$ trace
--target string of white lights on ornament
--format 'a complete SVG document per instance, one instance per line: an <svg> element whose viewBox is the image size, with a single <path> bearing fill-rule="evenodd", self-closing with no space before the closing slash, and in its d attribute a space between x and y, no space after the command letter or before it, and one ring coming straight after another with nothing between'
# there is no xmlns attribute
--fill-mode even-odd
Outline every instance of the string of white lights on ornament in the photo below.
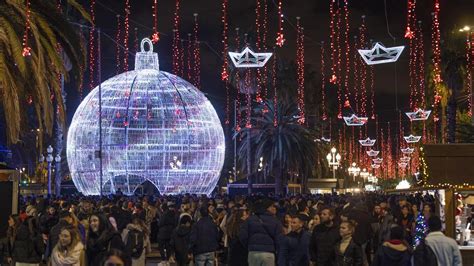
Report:
<svg viewBox="0 0 474 266"><path fill-rule="evenodd" d="M158 12L157 14L158 9L158 5L157 1L159 0L153 0L152 10L153 22L153 32L151 38L152 41L155 45L160 39L160 34L158 30Z"/></svg>
<svg viewBox="0 0 474 266"><path fill-rule="evenodd" d="M130 26L129 23L129 19L131 11L130 0L125 0L125 4L124 13L125 13L124 20L124 34L123 38L124 46L123 69L123 73L129 70L129 66L128 62L129 56L129 30Z"/></svg>
<svg viewBox="0 0 474 266"><path fill-rule="evenodd" d="M23 44L22 55L24 57L26 57L31 55L31 48L29 45L28 38L29 40L29 33L31 25L30 21L31 17L31 9L30 0L26 0L25 7L25 18L26 16L25 23L25 28L24 32L22 46Z"/></svg>

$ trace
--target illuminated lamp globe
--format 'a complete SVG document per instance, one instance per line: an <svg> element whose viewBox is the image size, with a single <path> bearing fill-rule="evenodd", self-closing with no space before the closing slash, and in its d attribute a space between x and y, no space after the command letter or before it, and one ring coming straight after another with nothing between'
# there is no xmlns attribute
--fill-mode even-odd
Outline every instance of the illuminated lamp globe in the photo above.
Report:
<svg viewBox="0 0 474 266"><path fill-rule="evenodd" d="M225 147L224 133L219 119L215 110L205 95L188 82L177 76L159 70L158 54L154 53L151 41L145 38L141 44L141 51L135 55L135 69L110 78L101 84L101 111L99 111L99 86L92 90L81 103L75 113L68 132L67 147L67 159L73 182L79 191L85 195L99 195L102 187L103 194L113 194L120 190L123 194L132 195L138 187L146 181L151 182L161 194L180 194L185 193L210 194L215 187L224 163ZM101 116L102 148L99 143L99 122ZM100 154L102 154L102 183L100 176ZM144 46L148 43L150 48L146 52Z"/></svg>

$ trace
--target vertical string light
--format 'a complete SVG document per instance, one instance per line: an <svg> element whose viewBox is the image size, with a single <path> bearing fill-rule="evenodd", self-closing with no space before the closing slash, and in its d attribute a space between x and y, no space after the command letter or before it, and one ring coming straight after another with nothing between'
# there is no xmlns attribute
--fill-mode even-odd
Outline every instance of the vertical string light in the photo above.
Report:
<svg viewBox="0 0 474 266"><path fill-rule="evenodd" d="M359 64L363 64L362 63L359 56L357 51L359 48L359 41L357 36L354 36L354 41L353 45L354 49L353 56L353 63L354 67L353 74L353 87L354 97L355 107L354 111L358 114L360 114L360 108L361 103L359 95L359 86L360 88L359 79L359 71L361 71L361 69L359 69Z"/></svg>
<svg viewBox="0 0 474 266"><path fill-rule="evenodd" d="M414 29L416 18L415 10L416 6L416 0L408 0L407 3L407 23L404 37L408 39L410 39L414 38L414 34L415 28Z"/></svg>
<svg viewBox="0 0 474 266"><path fill-rule="evenodd" d="M360 61L359 68L360 66L359 73L360 88L361 103L360 110L360 114L365 117L367 114L367 91L366 84L367 68L366 64L364 64ZM366 35L367 32L365 20L365 15L361 15L362 21L360 29L359 27L360 33L360 48L363 49L367 48L367 44Z"/></svg>
<svg viewBox="0 0 474 266"><path fill-rule="evenodd" d="M130 4L130 0L125 0L125 9L124 28L124 49L123 68L124 72L128 71L129 69L129 65L128 61L129 57L129 18L131 10Z"/></svg>
<svg viewBox="0 0 474 266"><path fill-rule="evenodd" d="M473 95L472 86L472 73L474 66L474 32L469 32L469 30L467 34L466 45L466 77L468 97L467 102L468 100L468 115L472 117L472 93Z"/></svg>
<svg viewBox="0 0 474 266"><path fill-rule="evenodd" d="M95 47L96 44L95 39L95 4L96 4L95 0L91 0L90 3L90 7L91 27L89 33L89 90L92 91L92 90L95 86L95 58L96 54Z"/></svg>
<svg viewBox="0 0 474 266"><path fill-rule="evenodd" d="M236 120L235 124L236 124L235 132L239 132L241 128L240 126L242 120L241 115L241 105L242 107L240 96L242 86L241 85L241 80L240 73L239 71L235 71L235 85L236 83L235 100ZM238 52L240 48L240 37L239 28L235 28L235 51Z"/></svg>
<svg viewBox="0 0 474 266"><path fill-rule="evenodd" d="M121 52L122 54L120 42L121 38L121 24L120 15L117 14L116 16L117 20L117 30L115 38L116 48L116 75L118 75L120 73L121 69Z"/></svg>
<svg viewBox="0 0 474 266"><path fill-rule="evenodd" d="M180 70L180 61L179 63L180 56L180 52L179 48L180 42L179 25L180 17L180 0L176 0L175 3L174 21L173 28L172 55L172 66L173 64L172 70L175 75L179 74Z"/></svg>
<svg viewBox="0 0 474 266"><path fill-rule="evenodd" d="M25 24L25 28L24 32L22 46L23 44L22 55L23 57L30 56L31 54L31 48L28 41L30 28L31 27L30 20L31 12L31 8L30 1L28 0L26 0L25 9L25 18L26 16Z"/></svg>
<svg viewBox="0 0 474 266"><path fill-rule="evenodd" d="M263 20L262 25L263 30L262 45L262 49L267 50L267 41L268 21L268 9L267 0L263 0L263 6L264 4L263 13ZM266 97L268 96L267 79L268 71L267 66L266 64L263 68L263 72L261 76L262 92L262 100L267 98ZM268 111L266 105L264 105L264 107L263 111L266 112Z"/></svg>
<svg viewBox="0 0 474 266"><path fill-rule="evenodd" d="M261 36L261 25L260 20L261 0L256 0L256 4L255 13L256 16L255 21L256 41L256 44L255 42L257 52L260 52L262 47L261 46L262 41ZM256 82L257 82L255 98L257 102L261 102L263 100L261 96L261 71L259 67L256 72Z"/></svg>
<svg viewBox="0 0 474 266"><path fill-rule="evenodd" d="M193 75L193 69L191 61L193 57L192 48L193 50L192 34L188 32L187 37L188 37L187 42L187 46L186 50L187 54L187 69L186 67L187 80L190 82L192 82L192 77L193 79L192 73Z"/></svg>
<svg viewBox="0 0 474 266"><path fill-rule="evenodd" d="M440 90L439 86L442 81L441 72L441 60L440 39L439 16L440 9L440 5L439 0L434 0L434 11L432 14L432 34L431 38L432 46L432 59L434 76L435 92L433 109L434 113L434 125L439 119L437 109L441 101L442 96L440 94ZM436 132L435 137L436 139Z"/></svg>
<svg viewBox="0 0 474 266"><path fill-rule="evenodd" d="M184 40L182 39L180 39L179 54L179 62L180 68L179 66L180 71L178 75L181 77L184 77L185 73L185 47Z"/></svg>
<svg viewBox="0 0 474 266"><path fill-rule="evenodd" d="M229 73L228 66L229 68L228 55L228 29L227 12L228 0L223 0L222 3L222 10L221 21L223 25L222 37L222 41L223 49L222 54L223 62L221 74L221 80L226 82L229 78Z"/></svg>
<svg viewBox="0 0 474 266"><path fill-rule="evenodd" d="M279 0L278 3L278 28L276 40L276 44L278 47L282 47L283 46L285 42L284 33L283 22L284 24L284 16L282 12L282 0Z"/></svg>
<svg viewBox="0 0 474 266"><path fill-rule="evenodd" d="M370 109L371 119L374 120L375 118L375 82L374 71L374 67L372 66L369 67L370 81L370 93L371 91L370 101L371 111Z"/></svg>
<svg viewBox="0 0 474 266"><path fill-rule="evenodd" d="M251 91L251 74L250 69L247 69L245 73L245 78L244 82L246 97L246 122L245 127L247 128L251 128L251 114L252 116L251 110L252 106Z"/></svg>
<svg viewBox="0 0 474 266"><path fill-rule="evenodd" d="M198 20L198 14L194 12L194 64L194 81L193 83L196 88L200 89L201 85L200 74L201 76L200 70L201 72L200 65L201 67L200 59L201 61L200 46L200 42L198 39L198 31L199 27Z"/></svg>
<svg viewBox="0 0 474 266"><path fill-rule="evenodd" d="M409 39L409 46L410 50L409 55L409 76L410 98L410 109L414 111L417 107L417 101L418 89L417 82L418 74L418 70L416 69L418 61L418 42L417 40L418 34L416 34L417 30L412 24L410 30L410 34L412 35ZM411 13L411 20L415 19L416 14L413 7L413 11Z"/></svg>
<svg viewBox="0 0 474 266"><path fill-rule="evenodd" d="M331 72L330 83L335 84L336 84L337 78L338 78L336 74L337 67L336 58L337 54L336 53L336 20L337 18L335 10L336 6L336 1L334 0L330 0L329 12L330 12L330 39L331 61Z"/></svg>
<svg viewBox="0 0 474 266"><path fill-rule="evenodd" d="M418 55L417 57L418 61L416 68L418 72L417 83L418 81L418 90L417 94L418 94L417 106L424 109L425 107L425 70L424 45L422 27L421 21L418 21L417 34L416 40L417 42L417 51L416 51Z"/></svg>
<svg viewBox="0 0 474 266"><path fill-rule="evenodd" d="M273 97L273 115L274 115L273 119L273 123L275 127L278 126L278 101L277 82L277 60L275 55L273 55L272 74Z"/></svg>
<svg viewBox="0 0 474 266"><path fill-rule="evenodd" d="M138 47L138 29L136 26L134 29L134 53L132 54L137 54L135 53L139 52Z"/></svg>
<svg viewBox="0 0 474 266"><path fill-rule="evenodd" d="M151 40L155 45L160 39L160 37L158 29L158 15L157 17L158 5L157 0L153 0L152 10L153 12L153 32Z"/></svg>
<svg viewBox="0 0 474 266"><path fill-rule="evenodd" d="M350 29L349 20L349 5L348 0L344 0L344 33L345 55L345 74L344 83L345 95L344 99L345 103L345 106L350 106L350 95L349 84L350 68L351 64L350 59L350 50L349 33Z"/></svg>
<svg viewBox="0 0 474 266"><path fill-rule="evenodd" d="M325 78L326 80L325 71L325 54L324 41L321 41L321 66L321 85L322 105L322 120L326 120L327 119L326 104L326 83Z"/></svg>
<svg viewBox="0 0 474 266"><path fill-rule="evenodd" d="M305 69L304 64L304 30L300 23L300 17L297 17L297 43L296 48L297 72L298 94L298 103L299 117L298 121L301 125L305 123L305 118L304 87L304 73Z"/></svg>

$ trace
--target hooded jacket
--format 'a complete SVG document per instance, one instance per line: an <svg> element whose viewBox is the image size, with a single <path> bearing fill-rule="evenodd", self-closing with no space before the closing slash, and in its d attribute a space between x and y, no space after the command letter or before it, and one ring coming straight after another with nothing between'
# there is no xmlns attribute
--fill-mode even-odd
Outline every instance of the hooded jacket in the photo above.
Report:
<svg viewBox="0 0 474 266"><path fill-rule="evenodd" d="M239 234L238 236L243 245L248 248L248 251L255 251L275 253L278 240L283 233L283 228L280 222L273 216L268 212L261 214L256 214L251 216L241 225Z"/></svg>
<svg viewBox="0 0 474 266"><path fill-rule="evenodd" d="M190 254L190 242L191 226L188 226L180 225L173 231L170 244L174 251L177 262L180 265L186 265L189 263L188 256L189 252Z"/></svg>
<svg viewBox="0 0 474 266"><path fill-rule="evenodd" d="M314 229L311 237L310 248L311 261L315 261L318 266L320 265L325 266L329 265L333 265L334 261L334 247L339 240L340 240L339 227L335 222L330 228L324 224L317 225Z"/></svg>
<svg viewBox="0 0 474 266"><path fill-rule="evenodd" d="M397 240L390 241L384 242L382 246L378 249L372 264L374 266L411 266L411 254L408 248L401 241Z"/></svg>

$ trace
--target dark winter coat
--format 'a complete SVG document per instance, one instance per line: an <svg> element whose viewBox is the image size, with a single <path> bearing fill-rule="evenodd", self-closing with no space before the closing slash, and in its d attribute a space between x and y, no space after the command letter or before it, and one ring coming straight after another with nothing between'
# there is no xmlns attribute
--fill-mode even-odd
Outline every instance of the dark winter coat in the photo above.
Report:
<svg viewBox="0 0 474 266"><path fill-rule="evenodd" d="M111 230L107 230L98 236L94 234L90 234L87 242L87 246L86 253L87 257L88 265L100 265L106 257L107 253L112 249L116 249L124 252L125 247L120 234L116 231Z"/></svg>
<svg viewBox="0 0 474 266"><path fill-rule="evenodd" d="M117 223L117 228L120 233L123 229L125 229L128 224L132 223L132 215L131 211L122 209L120 209L117 213L115 218Z"/></svg>
<svg viewBox="0 0 474 266"><path fill-rule="evenodd" d="M37 223L35 218L28 217L24 222L20 224L17 230L11 253L14 262L31 263L37 263L41 262L42 256L45 251L45 245L43 241L42 236L37 227Z"/></svg>
<svg viewBox="0 0 474 266"><path fill-rule="evenodd" d="M371 223L371 219L369 213L358 206L354 207L349 213L349 220L353 220L356 221L357 225L354 232L354 233L352 237L356 244L362 245L368 242L372 237L373 233Z"/></svg>
<svg viewBox="0 0 474 266"><path fill-rule="evenodd" d="M403 243L393 242L385 242L382 246L378 248L377 252L375 255L372 265L375 266L411 266L411 255L409 250Z"/></svg>
<svg viewBox="0 0 474 266"><path fill-rule="evenodd" d="M340 253L340 242L337 243L334 250L335 258L336 262L335 266L362 266L363 264L363 256L362 251L363 253L361 246L357 244L354 240L351 240L344 253Z"/></svg>
<svg viewBox="0 0 474 266"><path fill-rule="evenodd" d="M303 230L299 233L291 232L285 236L281 236L279 243L278 262L278 266L305 266L309 265L310 261L309 248L311 238L311 234L306 230Z"/></svg>
<svg viewBox="0 0 474 266"><path fill-rule="evenodd" d="M217 226L214 222L210 216L200 218L198 222L193 225L191 231L190 240L191 250L194 255L197 255L210 252L213 252L219 249L220 234Z"/></svg>
<svg viewBox="0 0 474 266"><path fill-rule="evenodd" d="M176 214L173 210L169 210L163 214L159 221L158 228L159 228L158 235L158 241L169 241L174 230L177 224L177 218Z"/></svg>
<svg viewBox="0 0 474 266"><path fill-rule="evenodd" d="M340 239L338 225L334 224L330 227L329 227L324 224L318 224L313 230L311 238L310 249L311 261L315 261L318 266L332 266L334 262L334 247Z"/></svg>
<svg viewBox="0 0 474 266"><path fill-rule="evenodd" d="M228 254L228 265L231 266L247 266L248 264L248 252L247 248L243 245L237 236L233 237L228 236L228 249L229 253Z"/></svg>
<svg viewBox="0 0 474 266"><path fill-rule="evenodd" d="M254 251L268 252L275 253L278 239L280 238L283 233L283 228L279 220L278 221L275 217L268 213L263 214L250 216L241 226L239 234L239 238L243 245L247 247L249 252Z"/></svg>
<svg viewBox="0 0 474 266"><path fill-rule="evenodd" d="M190 252L190 243L191 227L180 225L173 231L170 244L175 253L176 261L179 266L184 265L188 265L189 263L188 255Z"/></svg>
<svg viewBox="0 0 474 266"><path fill-rule="evenodd" d="M40 219L40 230L42 234L44 234L48 235L53 226L57 224L59 220L58 216L56 215L45 214L41 216L40 215L39 221Z"/></svg>

